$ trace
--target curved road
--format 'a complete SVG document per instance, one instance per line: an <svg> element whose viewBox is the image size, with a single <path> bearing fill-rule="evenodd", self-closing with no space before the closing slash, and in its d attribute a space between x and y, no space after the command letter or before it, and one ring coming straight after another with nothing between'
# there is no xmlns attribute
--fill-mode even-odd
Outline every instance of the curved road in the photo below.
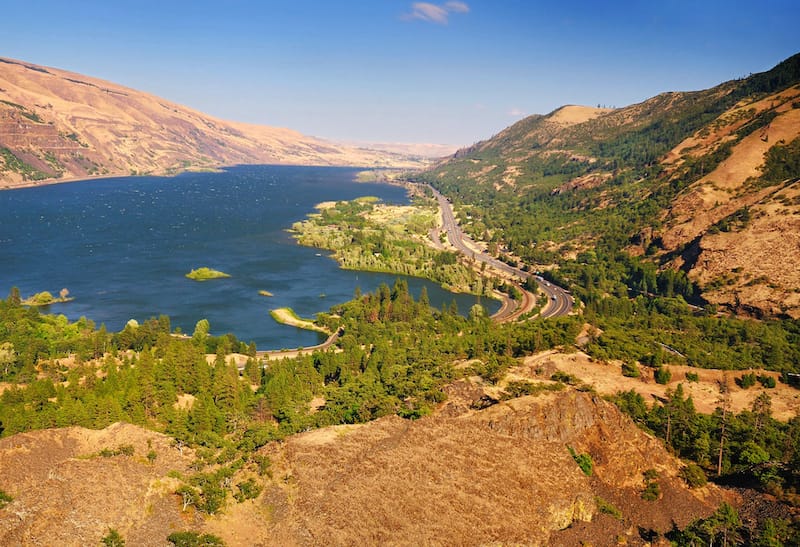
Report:
<svg viewBox="0 0 800 547"><path fill-rule="evenodd" d="M474 241L461 230L455 218L450 202L432 186L427 185L437 199L442 212L443 228L451 245L463 254L523 282L532 277L549 300L539 313L540 318L550 318L564 316L571 312L573 303L572 296L564 289L545 280L537 275L533 275L518 268L509 265L481 251ZM521 292L523 300L518 304L509 297L504 298L502 308L492 317L499 322L514 320L533 307L535 297L521 286L517 281L512 279L511 283ZM318 350L326 350L334 344L344 332L341 328L320 345L288 350L270 350L257 352L257 357L270 360L295 357ZM244 365L239 365L238 369L243 370Z"/></svg>
<svg viewBox="0 0 800 547"><path fill-rule="evenodd" d="M539 314L543 318L548 318L564 316L571 312L573 303L572 296L564 289L545 280L537 275L533 275L518 268L509 265L480 250L473 240L463 233L456 220L450 203L447 198L430 185L425 185L431 189L438 202L442 212L443 228L451 245L467 256L523 281L533 277L541 290L547 296L548 301ZM502 320L507 320L515 317L511 313L509 318L503 317ZM523 295L529 299L527 291L522 290ZM521 289L518 284L516 288Z"/></svg>

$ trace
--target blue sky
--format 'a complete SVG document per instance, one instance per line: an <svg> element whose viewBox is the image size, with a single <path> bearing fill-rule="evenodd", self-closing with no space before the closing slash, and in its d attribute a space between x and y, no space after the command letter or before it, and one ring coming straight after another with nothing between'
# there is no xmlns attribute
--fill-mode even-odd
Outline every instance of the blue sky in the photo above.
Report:
<svg viewBox="0 0 800 547"><path fill-rule="evenodd" d="M729 1L680 0L602 1L479 0L424 2L397 0L246 1L116 0L14 0L4 3L0 28L0 55L61 68L117 82L226 119L293 128L307 134L337 140L466 144L488 137L527 114L546 113L564 104L625 106L665 91L703 89L733 78L768 69L800 50L800 4L797 0Z"/></svg>

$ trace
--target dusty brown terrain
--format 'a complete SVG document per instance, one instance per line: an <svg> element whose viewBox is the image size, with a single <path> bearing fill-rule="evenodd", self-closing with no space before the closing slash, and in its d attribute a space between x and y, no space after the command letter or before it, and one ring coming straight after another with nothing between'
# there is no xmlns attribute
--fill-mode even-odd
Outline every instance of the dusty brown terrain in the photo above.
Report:
<svg viewBox="0 0 800 547"><path fill-rule="evenodd" d="M613 110L606 108L600 108L578 105L566 105L553 112L550 116L550 121L556 123L566 126L585 122Z"/></svg>
<svg viewBox="0 0 800 547"><path fill-rule="evenodd" d="M0 188L99 176L170 173L191 168L212 168L226 165L264 163L311 165L401 166L408 167L420 166L420 161L389 152L345 146L311 137L286 129L223 121L149 94L83 75L13 60L0 58L0 150L6 149L18 159L0 156Z"/></svg>
<svg viewBox="0 0 800 547"><path fill-rule="evenodd" d="M194 522L192 515L182 513L173 492L179 481L166 476L170 470L185 472L193 459L193 451L184 448L182 455L168 437L127 424L115 424L103 430L96 431L75 427L21 434L0 440L0 489L14 497L14 501L0 512L0 545L51 545L70 546L97 545L110 528L118 530L126 539L128 545L163 546L167 535L174 531L189 528ZM103 449L114 450L123 445L133 445L134 456L117 455L106 458L98 454ZM151 449L157 454L152 463L145 457Z"/></svg>
<svg viewBox="0 0 800 547"><path fill-rule="evenodd" d="M567 353L556 351L545 351L526 358L523 364L512 369L506 381L522 379L547 382L554 372L561 371L575 376L582 382L593 387L600 395L612 395L620 391L633 390L642 395L648 404L654 403L654 397L664 397L668 389L675 390L680 383L686 396L691 396L698 412L711 413L720 405L719 383L728 385L730 409L735 412L748 411L759 394L766 393L771 397L773 418L786 421L800 414L800 391L779 382L775 388L767 389L758 384L748 389L738 387L734 380L748 371L725 371L684 366L667 365L673 377L668 384L662 385L655 382L652 369L641 365L641 378L630 378L622 375L620 362L602 363L581 352ZM686 372L696 373L700 379L696 382L687 382ZM755 371L759 374L769 375L777 378L779 374L766 371ZM504 382L490 391L496 394L502 389Z"/></svg>
<svg viewBox="0 0 800 547"><path fill-rule="evenodd" d="M190 510L183 514L177 497L168 493L176 487L166 475L170 469L185 470L191 459L187 450L182 457L166 437L119 423L100 432L74 428L34 432L0 440L1 488L16 498L0 514L0 543L20 545L80 545L98 542L110 526L116 528L131 545L163 545L163 538L175 529L191 528L220 535L229 545L400 545L575 544L588 539L595 545L610 545L623 538L631 545L641 545L638 527L663 531L710 512L728 495L713 487L689 491L676 476L681 464L665 452L660 442L642 432L612 405L588 394L575 391L519 398L479 411L470 408L484 390L464 381L451 387L450 399L436 415L413 422L390 416L361 426L338 426L300 434L261 449L272 459L272 475L258 499L239 504L230 499L222 515L203 518ZM663 497L654 503L640 500L644 470L656 469ZM591 455L595 468L591 478L582 473L566 447ZM135 455L104 458L91 454L126 442L135 445ZM623 512L620 521L597 511L596 495ZM159 455L153 464L146 462L147 438Z"/></svg>
<svg viewBox="0 0 800 547"><path fill-rule="evenodd" d="M767 126L748 135L735 145L730 156L709 173L681 193L666 214L667 228L661 236L667 252L697 240L697 256L690 270L690 277L702 286L711 287L704 292L704 297L711 302L726 305L739 312L800 317L800 270L795 263L800 247L800 188L797 180L760 189L747 186L761 174L765 153L777 143L791 141L800 135L800 109L794 106L800 97L800 88L796 87L757 100L739 105L723 114L713 123L678 145L665 159L666 166L680 165L686 157L700 157L731 138L734 133L758 114L770 111L777 115ZM746 226L722 233L709 229L716 223L744 207L750 207L751 220Z"/></svg>

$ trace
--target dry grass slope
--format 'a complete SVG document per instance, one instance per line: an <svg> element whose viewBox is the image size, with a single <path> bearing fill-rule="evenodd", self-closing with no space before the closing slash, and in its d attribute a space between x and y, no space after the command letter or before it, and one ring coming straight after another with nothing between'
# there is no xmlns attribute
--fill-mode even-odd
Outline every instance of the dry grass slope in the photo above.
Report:
<svg viewBox="0 0 800 547"><path fill-rule="evenodd" d="M421 166L419 161L393 153L346 146L306 136L288 129L224 121L146 93L123 87L113 83L53 68L36 66L24 62L0 58L0 151L7 150L0 158L0 187L10 187L96 176L122 176L134 174L166 174L189 168L204 169L236 164L349 165L371 167L399 166L406 167Z"/></svg>
<svg viewBox="0 0 800 547"><path fill-rule="evenodd" d="M591 538L593 544L611 544L618 535L637 545L639 526L663 531L713 510L723 495L712 487L690 492L676 477L680 465L656 440L640 431L612 405L590 395L574 391L519 398L479 411L469 408L483 390L465 385L453 385L450 400L436 415L413 422L390 416L362 426L339 426L301 434L261 449L272 459L273 478L258 499L241 504L230 504L222 514L202 520L182 514L165 475L170 469L185 470L190 462L189 454L180 455L166 437L120 423L98 432L75 428L34 432L0 440L1 487L17 499L0 513L0 543L20 545L42 544L77 545L97 542L112 525L133 545L161 545L168 532L189 527L219 535L230 545L400 545L573 544ZM649 467L659 470L663 499L645 503L640 498L643 471ZM100 449L125 443L135 445L135 456L88 457ZM591 455L596 467L591 478L582 473L566 447ZM600 496L622 510L623 521L598 513L594 497ZM159 456L152 465L143 458L148 438Z"/></svg>

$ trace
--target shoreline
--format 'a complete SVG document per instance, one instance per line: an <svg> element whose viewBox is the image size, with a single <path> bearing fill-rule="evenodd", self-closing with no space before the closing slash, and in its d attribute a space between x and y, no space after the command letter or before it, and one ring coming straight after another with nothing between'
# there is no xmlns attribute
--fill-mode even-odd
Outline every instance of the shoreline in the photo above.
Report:
<svg viewBox="0 0 800 547"><path fill-rule="evenodd" d="M326 329L317 325L311 320L301 318L290 308L285 307L271 310L269 315L277 322L286 325L305 330L318 332L329 335L332 334Z"/></svg>
<svg viewBox="0 0 800 547"><path fill-rule="evenodd" d="M249 165L254 166L285 166L308 167L324 167L362 169L354 175L354 182L359 182L357 178L359 173L389 169L395 169L399 171L407 171L412 169L389 167L370 167L358 165L337 165L285 163L236 163L226 164L210 165L206 167L198 167L180 168L176 170L163 170L133 175L129 173L90 175L79 177L51 178L37 181L22 181L18 183L7 182L0 182L0 192L43 187L70 183L85 182L120 178L151 177L168 178L187 173L203 173L207 172L218 173L230 168ZM383 180L370 181L381 184L405 186L409 184L401 181Z"/></svg>
<svg viewBox="0 0 800 547"><path fill-rule="evenodd" d="M83 177L52 178L38 181L25 181L18 183L0 183L0 191L15 190L20 189L44 187L62 184L122 178L147 177L152 177L167 178L189 172L220 172L227 167L233 167L246 164L236 164L234 165L222 165L215 167L196 169L189 168L185 169L181 169L175 172L160 171L133 175L124 173L116 174L90 175Z"/></svg>

